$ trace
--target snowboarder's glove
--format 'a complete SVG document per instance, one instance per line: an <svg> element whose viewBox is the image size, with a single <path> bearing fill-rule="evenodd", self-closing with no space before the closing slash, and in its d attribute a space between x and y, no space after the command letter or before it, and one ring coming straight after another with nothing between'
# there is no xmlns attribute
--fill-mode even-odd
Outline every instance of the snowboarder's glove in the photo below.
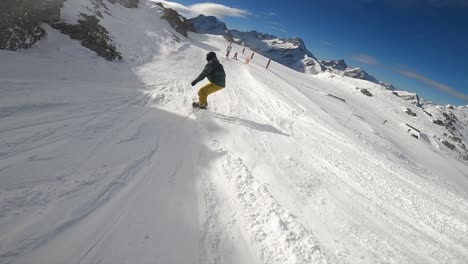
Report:
<svg viewBox="0 0 468 264"><path fill-rule="evenodd" d="M192 81L191 84L191 86L194 86L198 83L196 81Z"/></svg>

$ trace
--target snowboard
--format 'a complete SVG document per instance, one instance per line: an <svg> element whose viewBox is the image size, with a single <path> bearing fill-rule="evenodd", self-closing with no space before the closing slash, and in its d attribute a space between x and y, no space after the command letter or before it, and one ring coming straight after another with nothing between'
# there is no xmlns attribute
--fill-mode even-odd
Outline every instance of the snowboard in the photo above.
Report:
<svg viewBox="0 0 468 264"><path fill-rule="evenodd" d="M200 102L193 102L192 105L193 108L196 109L201 109L205 110L208 108L206 107L201 107L199 103Z"/></svg>

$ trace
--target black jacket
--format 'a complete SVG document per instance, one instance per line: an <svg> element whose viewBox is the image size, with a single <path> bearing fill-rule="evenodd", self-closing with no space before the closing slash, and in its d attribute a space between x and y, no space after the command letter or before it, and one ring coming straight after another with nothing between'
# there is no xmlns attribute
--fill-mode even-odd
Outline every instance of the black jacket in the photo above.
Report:
<svg viewBox="0 0 468 264"><path fill-rule="evenodd" d="M221 87L225 87L225 79L226 75L223 67L219 62L217 58L213 58L206 64L203 70L200 74L193 82L197 83L207 77L209 81Z"/></svg>

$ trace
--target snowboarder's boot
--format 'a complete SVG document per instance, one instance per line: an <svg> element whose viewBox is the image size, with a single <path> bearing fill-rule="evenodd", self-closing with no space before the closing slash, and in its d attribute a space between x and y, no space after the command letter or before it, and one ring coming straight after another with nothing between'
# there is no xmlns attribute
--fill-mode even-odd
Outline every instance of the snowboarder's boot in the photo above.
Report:
<svg viewBox="0 0 468 264"><path fill-rule="evenodd" d="M205 110L207 109L207 105L202 105L198 102L193 102L192 104L193 108L205 109Z"/></svg>

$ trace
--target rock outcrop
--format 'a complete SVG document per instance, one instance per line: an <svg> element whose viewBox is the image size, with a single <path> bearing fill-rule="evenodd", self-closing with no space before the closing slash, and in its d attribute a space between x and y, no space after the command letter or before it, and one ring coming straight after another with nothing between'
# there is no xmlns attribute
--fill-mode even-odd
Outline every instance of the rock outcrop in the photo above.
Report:
<svg viewBox="0 0 468 264"><path fill-rule="evenodd" d="M40 25L42 23L58 22L60 19L60 9L62 6L64 0L2 0L0 3L0 49L12 50L25 49L29 48L44 36L46 32Z"/></svg>
<svg viewBox="0 0 468 264"><path fill-rule="evenodd" d="M361 91L360 92L365 95L371 97L372 95L367 89L363 88L359 90Z"/></svg>
<svg viewBox="0 0 468 264"><path fill-rule="evenodd" d="M404 112L409 115L415 117L417 116L417 114L413 112L410 108L405 108Z"/></svg>
<svg viewBox="0 0 468 264"><path fill-rule="evenodd" d="M72 25L64 23L57 23L51 24L52 27L59 30L63 33L69 35L71 39L81 40L81 44L85 47L96 52L100 56L104 58L109 61L118 60L122 60L122 57L120 53L116 51L116 47L113 45L108 32L104 27L99 24L99 19L95 16L90 16L85 14L81 14L81 18L76 25Z"/></svg>
<svg viewBox="0 0 468 264"><path fill-rule="evenodd" d="M165 8L163 9L164 15L160 18L167 20L171 27L174 28L177 32L186 37L187 37L187 32L196 32L196 30L192 24L184 17L174 10L169 8ZM162 7L165 7L161 4L158 4Z"/></svg>

